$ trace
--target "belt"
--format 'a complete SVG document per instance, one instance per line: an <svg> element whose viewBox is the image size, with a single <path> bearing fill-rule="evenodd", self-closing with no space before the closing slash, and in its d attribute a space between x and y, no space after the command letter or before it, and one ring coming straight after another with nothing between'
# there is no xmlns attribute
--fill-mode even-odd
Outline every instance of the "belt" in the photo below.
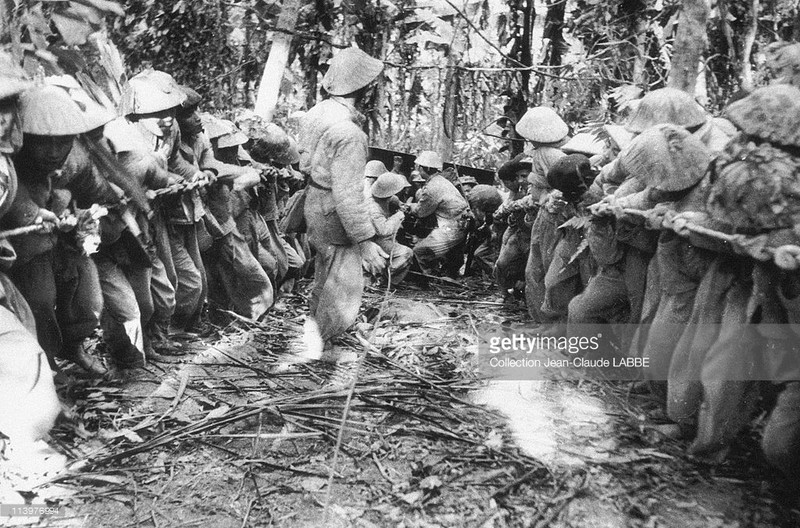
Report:
<svg viewBox="0 0 800 528"><path fill-rule="evenodd" d="M314 181L312 177L310 180L309 178L309 185L316 188L323 190L330 191L332 190L332 188L323 186Z"/></svg>

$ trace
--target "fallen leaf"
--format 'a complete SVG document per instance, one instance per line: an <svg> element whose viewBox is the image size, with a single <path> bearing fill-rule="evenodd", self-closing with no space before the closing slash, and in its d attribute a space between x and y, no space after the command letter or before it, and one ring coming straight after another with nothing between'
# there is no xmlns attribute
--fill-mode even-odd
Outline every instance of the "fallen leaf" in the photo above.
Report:
<svg viewBox="0 0 800 528"><path fill-rule="evenodd" d="M497 450L503 447L503 441L502 434L496 430L492 430L489 434L483 444L488 448Z"/></svg>
<svg viewBox="0 0 800 528"><path fill-rule="evenodd" d="M435 489L442 486L442 480L437 476L433 475L427 477L420 482L420 487L424 489Z"/></svg>
<svg viewBox="0 0 800 528"><path fill-rule="evenodd" d="M214 419L219 418L225 415L230 409L230 407L226 405L221 406L216 408L212 410L207 414L206 419Z"/></svg>
<svg viewBox="0 0 800 528"><path fill-rule="evenodd" d="M325 479L318 477L308 477L301 480L300 484L303 489L310 492L316 492L321 490L327 483Z"/></svg>
<svg viewBox="0 0 800 528"><path fill-rule="evenodd" d="M423 496L423 491L414 491L401 495L400 498L408 504L413 504L419 501Z"/></svg>

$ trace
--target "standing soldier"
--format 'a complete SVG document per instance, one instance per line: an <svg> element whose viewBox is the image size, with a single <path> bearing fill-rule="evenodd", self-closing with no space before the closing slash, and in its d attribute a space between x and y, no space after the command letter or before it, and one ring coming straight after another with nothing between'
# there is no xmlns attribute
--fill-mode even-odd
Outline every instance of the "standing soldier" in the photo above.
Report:
<svg viewBox="0 0 800 528"><path fill-rule="evenodd" d="M316 249L315 283L310 302L310 314L306 329L308 349L305 355L306 359L320 359L324 349L331 350L331 339L342 333L355 322L360 306L364 283L361 271L362 261L369 272L377 275L385 267L387 255L373 240L375 231L366 209L363 184L368 151L367 138L360 126L365 118L355 107L365 96L367 87L382 73L383 64L356 48L349 48L340 52L332 59L322 84L331 97L314 106L304 115L299 143L302 171L311 175L305 205L305 215L311 245Z"/></svg>

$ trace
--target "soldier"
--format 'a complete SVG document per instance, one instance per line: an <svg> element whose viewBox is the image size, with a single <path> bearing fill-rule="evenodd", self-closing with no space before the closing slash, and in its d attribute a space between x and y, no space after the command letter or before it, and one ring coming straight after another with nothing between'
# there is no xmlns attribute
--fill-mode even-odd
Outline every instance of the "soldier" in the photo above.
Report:
<svg viewBox="0 0 800 528"><path fill-rule="evenodd" d="M372 197L372 186L380 175L389 172L384 163L378 160L371 160L367 162L364 174L365 179L364 186L364 191L368 204Z"/></svg>
<svg viewBox="0 0 800 528"><path fill-rule="evenodd" d="M24 298L5 274L13 264L16 256L12 246L4 239L0 239L0 351L0 411L0 432L10 439L12 446L26 463L31 463L24 455L35 443L49 432L60 410L59 404L45 353L36 341L36 330L34 317ZM29 87L22 71L10 55L0 52L0 219L2 219L15 201L19 183L10 155L15 154L21 147L23 134L17 108L17 96Z"/></svg>
<svg viewBox="0 0 800 528"><path fill-rule="evenodd" d="M590 214L582 201L594 177L589 158L581 154L570 154L558 160L548 172L547 178L549 185L560 193L558 201L553 204L550 213L554 215L556 226L556 240L549 265L543 281L545 289L544 298L540 310L544 320L554 325L546 331L549 335L560 335L565 333L569 301L582 291L595 269L589 252L579 253L581 243L583 239L583 224Z"/></svg>
<svg viewBox="0 0 800 528"><path fill-rule="evenodd" d="M528 176L531 171L531 165L524 155L519 155L499 168L498 177L510 194L506 200L494 213L494 222L507 224L502 236L499 253L494 266L494 277L503 294L505 301L510 302L512 298L510 292L518 282L523 281L525 277L525 269L530 249L530 227L525 225L525 218L527 210L536 205L528 195Z"/></svg>
<svg viewBox="0 0 800 528"><path fill-rule="evenodd" d="M410 206L409 211L420 219L435 216L437 225L430 234L419 241L414 248L415 259L424 273L437 274L439 266L446 260L444 270L451 276L456 276L463 261L463 246L467 230L467 220L470 212L468 204L456 187L440 173L443 166L441 158L437 153L430 151L422 151L415 161L417 170L425 182L421 190L418 201ZM459 254L461 259L455 258L444 259L447 255L454 256Z"/></svg>
<svg viewBox="0 0 800 528"><path fill-rule="evenodd" d="M204 133L201 119L196 110L202 99L197 92L187 87L182 87L187 97L177 114L177 121L181 131L181 156L200 171L212 171L216 173L216 181L207 188L207 212L204 224L214 240L210 250L209 264L213 267L214 275L224 291L220 299L228 299L223 305L229 304L237 314L256 321L265 314L274 301L273 288L266 273L250 250L245 239L238 230L231 211L231 195L234 189L240 192L253 187L260 182L260 175L254 169L220 162L215 158L211 143Z"/></svg>
<svg viewBox="0 0 800 528"><path fill-rule="evenodd" d="M146 358L156 358L155 350L172 352L176 345L168 338L170 321L175 309L175 290L158 252L156 242L160 232L166 238L165 221L157 203L152 205L131 198L126 205L111 210L108 219L101 220L102 240L98 253L94 258L99 271L106 312L102 322L104 338L109 344L113 356L118 349L122 354L136 344L137 331L142 331L141 341ZM152 192L178 184L180 178L168 172L156 158L135 127L121 117L106 124L102 131L103 138L96 140L112 153L123 171L130 178L130 186L137 186L139 192Z"/></svg>
<svg viewBox="0 0 800 528"><path fill-rule="evenodd" d="M305 359L320 359L324 350L329 351L328 358L334 359L332 339L342 333L354 323L359 310L363 288L362 264L372 274L379 274L386 265L387 255L374 240L375 230L367 212L362 190L368 150L366 134L359 128L364 118L355 107L366 93L366 89L382 72L383 64L356 48L348 48L335 55L321 84L332 97L317 104L304 115L300 140L301 170L310 176L305 205L305 216L311 245L316 249L315 278L306 330L307 349L304 355Z"/></svg>
<svg viewBox="0 0 800 528"><path fill-rule="evenodd" d="M530 245L525 270L525 298L530 315L535 321L545 323L549 322L541 312L545 291L544 280L556 245L557 213L552 210L552 190L547 181L548 170L558 161L566 155L558 148L568 139L569 127L550 107L535 107L527 110L516 126L516 130L533 148L529 155L531 170L528 176L529 184L528 189L529 199L537 206L525 217L526 225L531 226Z"/></svg>
<svg viewBox="0 0 800 528"><path fill-rule="evenodd" d="M175 309L171 323L182 330L190 330L199 323L204 309L207 287L205 272L198 241L198 231L204 229L203 222L206 213L196 188L188 188L177 195L163 197L161 203L166 219L166 236L161 232L157 238L159 255L175 288ZM123 98L123 110L128 119L135 123L143 137L166 165L167 170L193 186L205 185L214 178L213 173L201 171L195 164L189 163L181 153L181 134L176 118L177 111L186 100L186 94L168 73L152 70L146 70L131 78Z"/></svg>
<svg viewBox="0 0 800 528"><path fill-rule="evenodd" d="M104 305L102 320L103 337L115 366L126 368L143 366L146 351L152 356L149 340L143 329L149 324L154 310L150 288L150 269L152 262L138 239L129 232L125 219L130 218L130 225L138 234L139 228L132 216L123 216L128 206L120 200L127 194L130 198L130 207L142 209L145 215L151 210L144 190L133 173L127 170L117 159L110 144L103 134L104 126L115 118L114 114L99 106L73 80L74 86L62 79L55 79L67 87L72 98L84 106L84 118L91 129L76 140L65 164L59 184L70 189L78 207L88 208L93 202L105 205L111 210L100 222L101 234L100 251L92 257L97 268Z"/></svg>
<svg viewBox="0 0 800 528"><path fill-rule="evenodd" d="M263 247L272 255L278 264L275 281L278 287L282 287L284 282L289 281L288 288L296 278L301 277L301 270L306 264L305 256L286 241L278 226L278 203L279 187L283 186L287 188L295 177L291 166L299 161L299 154L292 140L285 131L275 124L270 123L252 131L254 135L250 144L250 153L253 157L253 162L262 172L263 183L257 190L254 200L255 211L259 218L259 238Z"/></svg>
<svg viewBox="0 0 800 528"><path fill-rule="evenodd" d="M478 184L477 180L471 176L462 176L457 179L460 185L460 190L463 196L468 199L470 191Z"/></svg>
<svg viewBox="0 0 800 528"><path fill-rule="evenodd" d="M102 307L102 298L95 266L76 244L74 237L48 232L40 232L18 237L13 241L18 258L10 274L33 311L39 342L54 367L54 358L59 357L75 362L92 374L101 375L106 371L98 360L85 351L84 342L97 328ZM53 191L55 173L65 164L76 136L89 130L79 107L62 88L43 86L26 91L19 100L24 133L23 146L13 161L20 183L13 205L2 222L8 227L18 227L41 223L58 225L69 201L69 191Z"/></svg>
<svg viewBox="0 0 800 528"><path fill-rule="evenodd" d="M397 195L410 185L404 176L388 171L378 177L372 186L371 193L372 197L368 205L369 211L377 236L376 241L389 256L389 265L384 275L391 274L391 285L396 286L405 278L413 259L413 252L411 248L396 241L395 236L405 217L404 213L400 208L400 202Z"/></svg>
<svg viewBox="0 0 800 528"><path fill-rule="evenodd" d="M657 245L656 234L646 229L642 221L632 218L617 219L607 214L593 216L586 229L591 251L598 265L598 271L581 294L571 301L569 309L569 325L609 323L640 323L647 281L655 285L657 269L649 266ZM718 148L721 138L703 108L686 92L669 88L664 88L647 93L625 124L626 130L635 136L658 124L672 124L683 128L705 144L712 153ZM630 143L617 159L603 167L591 189L594 200L603 200L593 209L599 212L623 199L622 204L633 204L648 192L644 180L637 178L620 164L632 147ZM632 331L635 327L629 326L621 333L608 330L605 335L621 339L621 347L626 351L634 335ZM601 191L606 196L598 196Z"/></svg>
<svg viewBox="0 0 800 528"><path fill-rule="evenodd" d="M478 184L473 187L467 195L468 202L475 220L475 228L470 235L470 239L467 244L467 267L464 274L469 274L472 268L470 257L477 262L481 272L488 275L492 273L498 255L500 235L494 223L494 214L503 202L502 197L497 189L490 185Z"/></svg>

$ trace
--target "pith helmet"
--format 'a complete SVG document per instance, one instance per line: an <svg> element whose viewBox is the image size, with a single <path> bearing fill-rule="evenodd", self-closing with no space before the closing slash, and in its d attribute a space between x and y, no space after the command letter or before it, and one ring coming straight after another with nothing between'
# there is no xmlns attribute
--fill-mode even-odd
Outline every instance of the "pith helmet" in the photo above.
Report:
<svg viewBox="0 0 800 528"><path fill-rule="evenodd" d="M711 160L711 156L704 144L684 128L674 125L663 124L654 126L637 136L619 156L619 165L622 170L638 178L646 184L663 191L679 191L690 187L702 179Z"/></svg>
<svg viewBox="0 0 800 528"><path fill-rule="evenodd" d="M200 116L201 122L205 133L209 139L215 139L229 133L232 129L221 119L216 117L209 113L201 113Z"/></svg>
<svg viewBox="0 0 800 528"><path fill-rule="evenodd" d="M369 160L366 165L364 172L364 176L368 178L376 178L385 173L389 171L388 170L384 163L379 160Z"/></svg>
<svg viewBox="0 0 800 528"><path fill-rule="evenodd" d="M136 114L147 114L159 112L180 106L187 99L187 95L170 75L156 70L145 70L129 80L128 85L124 91L121 104L123 115Z"/></svg>
<svg viewBox="0 0 800 528"><path fill-rule="evenodd" d="M709 190L707 209L711 217L744 232L790 228L796 225L800 209L800 186L797 181L797 175L800 170L800 160L781 149L767 143L757 144L742 138L731 142L715 161L717 178Z"/></svg>
<svg viewBox="0 0 800 528"><path fill-rule="evenodd" d="M468 197L469 205L475 210L480 209L492 213L498 209L503 202L503 198L494 186L479 184L473 188Z"/></svg>
<svg viewBox="0 0 800 528"><path fill-rule="evenodd" d="M571 154L583 154L587 156L593 156L602 153L604 146L602 141L598 140L594 134L588 133L580 133L571 138L568 142L561 147L561 149L564 153Z"/></svg>
<svg viewBox="0 0 800 528"><path fill-rule="evenodd" d="M443 169L443 163L440 155L433 151L422 151L415 160L415 164L422 166L436 169L441 170Z"/></svg>
<svg viewBox="0 0 800 528"><path fill-rule="evenodd" d="M45 136L65 136L81 134L92 129L87 124L79 106L70 97L64 89L52 86L39 86L24 92L20 97L19 111L22 121L22 129L24 133Z"/></svg>
<svg viewBox="0 0 800 528"><path fill-rule="evenodd" d="M373 58L358 48L352 47L341 51L329 61L329 68L322 81L323 88L330 94L340 96L348 94L366 86L380 75L383 69L383 64L380 60Z"/></svg>
<svg viewBox="0 0 800 528"><path fill-rule="evenodd" d="M626 123L625 128L630 132L636 134L658 124L672 124L687 128L699 126L705 123L707 119L706 112L694 99L691 95L684 91L672 88L662 88L648 93L640 101L635 110Z"/></svg>
<svg viewBox="0 0 800 528"><path fill-rule="evenodd" d="M219 119L221 126L227 128L227 132L218 137L217 147L222 148L233 147L246 144L250 138L243 133L230 120Z"/></svg>
<svg viewBox="0 0 800 528"><path fill-rule="evenodd" d="M604 128L610 139L619 150L625 149L630 143L633 137L633 135L620 125L615 125L605 125Z"/></svg>
<svg viewBox="0 0 800 528"><path fill-rule="evenodd" d="M794 44L786 44L775 46L769 46L767 53L768 57L767 61L767 65L776 77L775 82L789 84L800 87L800 44L796 43Z"/></svg>
<svg viewBox="0 0 800 528"><path fill-rule="evenodd" d="M76 102L83 113L84 119L90 130L103 126L118 117L115 113L107 109L92 99L75 78L69 75L56 75L45 77L44 82L49 85L65 89L69 96Z"/></svg>
<svg viewBox="0 0 800 528"><path fill-rule="evenodd" d="M388 198L398 193L410 185L404 176L390 172L385 172L378 177L371 187L371 192L374 197L379 198Z"/></svg>
<svg viewBox="0 0 800 528"><path fill-rule="evenodd" d="M84 117L88 128L92 130L103 126L117 118L117 115L93 100L83 89L79 90L70 90L70 97L82 108Z"/></svg>
<svg viewBox="0 0 800 528"><path fill-rule="evenodd" d="M728 106L725 110L725 116L746 134L766 140L776 144L796 147L800 146L800 95L800 89L786 84L774 84L757 89L748 96Z"/></svg>
<svg viewBox="0 0 800 528"><path fill-rule="evenodd" d="M270 161L283 164L290 164L292 157L290 152L291 144L289 136L281 127L273 123L269 123L264 126L263 122L260 126L250 129L250 136L254 141L251 153L258 162L268 162Z"/></svg>
<svg viewBox="0 0 800 528"><path fill-rule="evenodd" d="M186 95L186 100L180 105L184 108L188 108L192 107L197 106L202 102L202 96L196 91L192 88L188 86L184 85L178 85L181 89Z"/></svg>
<svg viewBox="0 0 800 528"><path fill-rule="evenodd" d="M20 94L27 89L33 84L25 78L25 74L21 67L16 62L11 54L0 50L0 100Z"/></svg>
<svg viewBox="0 0 800 528"><path fill-rule="evenodd" d="M540 106L540 107L529 108L516 125L516 131L524 138L533 142L546 144L557 143L565 139L569 133L569 129L567 125L552 108Z"/></svg>

